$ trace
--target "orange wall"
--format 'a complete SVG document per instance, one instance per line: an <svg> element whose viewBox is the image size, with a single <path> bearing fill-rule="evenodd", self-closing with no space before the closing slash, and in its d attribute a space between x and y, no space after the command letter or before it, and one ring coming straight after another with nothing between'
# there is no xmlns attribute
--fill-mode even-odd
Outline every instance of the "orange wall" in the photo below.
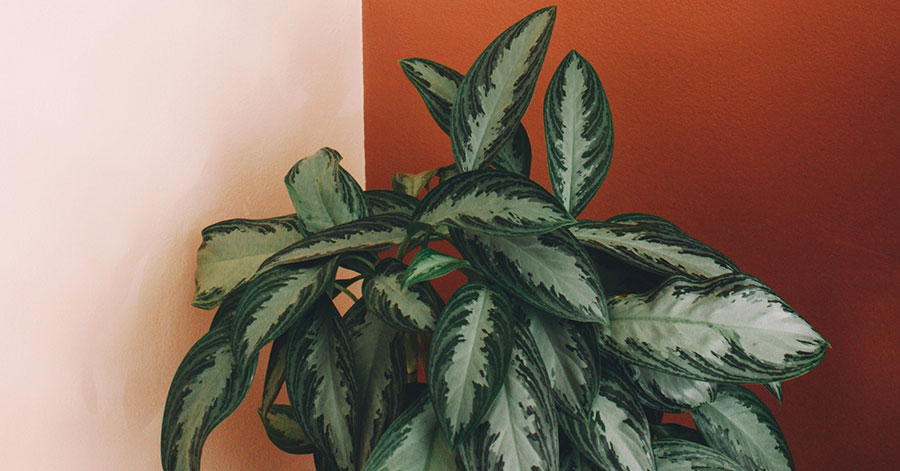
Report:
<svg viewBox="0 0 900 471"><path fill-rule="evenodd" d="M555 30L534 101L524 121L536 150L533 177L547 185L540 103L553 70L572 47L594 64L609 96L615 124L615 151L611 174L583 216L601 219L620 212L640 211L662 215L732 257L743 270L764 279L834 345L818 369L785 385L785 405L773 407L787 437L799 469L883 469L900 461L895 439L900 430L898 347L900 292L900 130L900 3L883 1L719 2L599 1L560 1ZM533 1L447 1L363 0L366 174L369 188L389 188L391 173L418 171L452 162L448 138L440 131L401 72L396 60L413 55L436 60L464 72L486 44L509 24L546 3Z"/></svg>

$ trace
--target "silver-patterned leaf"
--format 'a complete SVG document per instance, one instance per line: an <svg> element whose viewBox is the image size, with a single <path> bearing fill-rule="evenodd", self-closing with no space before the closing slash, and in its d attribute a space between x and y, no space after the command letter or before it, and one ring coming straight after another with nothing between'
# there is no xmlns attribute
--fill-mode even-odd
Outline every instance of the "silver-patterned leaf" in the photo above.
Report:
<svg viewBox="0 0 900 471"><path fill-rule="evenodd" d="M279 265L297 263L326 257L352 251L378 251L388 249L401 243L406 235L406 229L409 222L407 218L401 214L389 213L362 219L339 225L308 236L296 243L286 247L265 260L258 270L263 271Z"/></svg>
<svg viewBox="0 0 900 471"><path fill-rule="evenodd" d="M356 384L353 372L353 359L348 337L340 316L330 299L321 295L315 306L299 319L291 329L287 358L286 373L287 392L296 417L304 433L315 445L317 449L331 457L339 470L346 471L354 469L353 434L355 419L353 403L356 393Z"/></svg>
<svg viewBox="0 0 900 471"><path fill-rule="evenodd" d="M692 238L670 223L652 222L645 220L635 223L623 222L581 221L569 229L582 244L601 250L629 263L654 273L665 275L682 274L696 278L707 278L737 272L737 266L721 253L701 242Z"/></svg>
<svg viewBox="0 0 900 471"><path fill-rule="evenodd" d="M375 274L365 279L362 289L367 308L378 316L381 320L398 329L427 333L432 332L437 318L443 307L443 301L431 285L426 282L403 287L402 279L407 266L397 259L389 258L381 261L375 268Z"/></svg>
<svg viewBox="0 0 900 471"><path fill-rule="evenodd" d="M235 410L248 392L256 367L256 361L248 362L244 369L237 366L231 353L231 325L226 323L202 336L188 352L177 369L169 389L162 421L161 453L163 471L199 471L203 443L211 431Z"/></svg>
<svg viewBox="0 0 900 471"><path fill-rule="evenodd" d="M782 380L798 376L810 370L821 361L828 344L796 312L760 281L746 274L732 274L701 281L679 276L671 278L651 293L622 296L609 300L610 324L598 330L602 348L632 363L686 377L705 381L758 383Z"/></svg>
<svg viewBox="0 0 900 471"><path fill-rule="evenodd" d="M246 284L237 289L233 290L223 299L216 312L210 324L209 330L213 330L227 323L232 323L246 287Z"/></svg>
<svg viewBox="0 0 900 471"><path fill-rule="evenodd" d="M651 437L648 424L643 409L622 378L611 368L605 368L598 393L594 398L590 410L586 415L574 416L564 413L560 414L561 426L577 450L603 469L620 471L655 470L655 462L651 447Z"/></svg>
<svg viewBox="0 0 900 471"><path fill-rule="evenodd" d="M770 411L754 393L739 385L722 384L720 388L716 401L694 410L691 414L697 427L710 446L726 454L742 465L744 469L755 471L772 471L793 470L794 466L791 455L780 428Z"/></svg>
<svg viewBox="0 0 900 471"><path fill-rule="evenodd" d="M360 186L350 174L339 165L342 158L338 152L329 148L322 148L311 156L302 159L295 164L285 176L285 183L300 222L300 226L307 234L321 231L330 227L372 215Z"/></svg>
<svg viewBox="0 0 900 471"><path fill-rule="evenodd" d="M605 178L611 162L613 147L613 130L611 113L605 93L596 72L586 59L573 50L563 59L552 77L545 96L544 107L544 117L549 176L554 193L571 215L577 216L593 198Z"/></svg>
<svg viewBox="0 0 900 471"><path fill-rule="evenodd" d="M558 317L584 322L606 323L608 318L606 300L590 257L566 229L561 229L541 235L503 238L485 235L465 230L451 229L452 242L468 262L498 284L530 304Z"/></svg>
<svg viewBox="0 0 900 471"><path fill-rule="evenodd" d="M375 445L391 422L400 413L402 387L406 381L406 366L401 332L386 324L366 309L364 300L359 300L342 317L348 335L354 364L354 371L357 388L357 394L354 404L357 422L354 432L356 457L355 461L359 464L364 463Z"/></svg>
<svg viewBox="0 0 900 471"><path fill-rule="evenodd" d="M461 82L451 110L451 124L450 128L451 146L456 164L462 172L482 168L489 164L492 156L510 141L531 100L540 69L543 62L555 18L556 7L549 7L537 11L516 23L502 33L480 54Z"/></svg>
<svg viewBox="0 0 900 471"><path fill-rule="evenodd" d="M388 190L367 190L363 192L373 215L374 216L390 213L398 213L411 216L419 204L419 200L406 194Z"/></svg>
<svg viewBox="0 0 900 471"><path fill-rule="evenodd" d="M369 458L362 467L362 471L463 471L458 465L456 453L451 451L438 423L434 410L427 394L423 394L404 411L388 428L373 450Z"/></svg>
<svg viewBox="0 0 900 471"><path fill-rule="evenodd" d="M630 377L634 392L640 401L647 406L662 411L672 413L680 413L708 403L715 399L718 384L683 377L644 367L625 363L625 368Z"/></svg>
<svg viewBox="0 0 900 471"><path fill-rule="evenodd" d="M211 309L223 301L226 295L242 285L254 275L262 262L278 251L300 240L303 235L300 229L295 215L258 220L236 219L219 222L202 230L202 242L198 250L195 276L196 288L192 303L196 308Z"/></svg>
<svg viewBox="0 0 900 471"><path fill-rule="evenodd" d="M713 449L690 441L674 439L654 440L652 444L657 464L657 471L743 471L742 467L727 456Z"/></svg>
<svg viewBox="0 0 900 471"><path fill-rule="evenodd" d="M783 394L783 387L781 382L771 382L763 384L763 385L767 391L769 391L778 401L780 403L782 402Z"/></svg>
<svg viewBox="0 0 900 471"><path fill-rule="evenodd" d="M482 283L468 283L457 290L448 301L438 321L431 341L428 368L428 386L436 413L452 449L464 441L484 417L505 380L512 350L511 304L503 293Z"/></svg>
<svg viewBox="0 0 900 471"><path fill-rule="evenodd" d="M262 408L258 409L258 413L264 426L267 435L272 443L284 452L292 454L308 454L314 452L314 445L302 431L299 424L294 416L294 411L292 406L284 404L274 404L265 413Z"/></svg>
<svg viewBox="0 0 900 471"><path fill-rule="evenodd" d="M559 422L554 405L548 377L540 358L540 354L527 330L517 322L514 327L512 360L502 388L486 416L475 430L471 437L460 445L460 456L466 470L519 471L555 471L559 469Z"/></svg>
<svg viewBox="0 0 900 471"><path fill-rule="evenodd" d="M446 225L477 231L483 234L502 236L519 236L545 233L576 222L559 204L553 196L536 183L520 175L501 170L484 169L461 174L439 185L425 197L413 216L414 221L432 226Z"/></svg>
<svg viewBox="0 0 900 471"><path fill-rule="evenodd" d="M336 259L304 265L281 266L265 272L254 278L247 287L235 315L232 339L233 351L237 362L241 364L258 353L261 348L283 333L308 309L312 306L323 289L334 280L337 267Z"/></svg>
<svg viewBox="0 0 900 471"><path fill-rule="evenodd" d="M600 374L600 359L597 352L598 341L592 325L557 318L526 305L520 305L519 309L524 313L524 320L534 340L548 374L557 407L572 415L583 415L587 413L599 388Z"/></svg>
<svg viewBox="0 0 900 471"><path fill-rule="evenodd" d="M419 250L410 262L406 269L402 281L402 286L404 287L421 282L444 276L455 270L463 268L471 268L470 264L464 260L438 252L432 249L426 247Z"/></svg>

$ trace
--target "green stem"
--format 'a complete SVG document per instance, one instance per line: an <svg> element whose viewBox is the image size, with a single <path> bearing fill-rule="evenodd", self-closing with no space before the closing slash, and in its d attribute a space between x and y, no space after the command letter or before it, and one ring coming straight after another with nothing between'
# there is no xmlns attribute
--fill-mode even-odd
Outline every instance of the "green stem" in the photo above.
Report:
<svg viewBox="0 0 900 471"><path fill-rule="evenodd" d="M354 303L359 301L359 298L346 287L345 287L339 283L333 283L333 287L337 289L348 296Z"/></svg>

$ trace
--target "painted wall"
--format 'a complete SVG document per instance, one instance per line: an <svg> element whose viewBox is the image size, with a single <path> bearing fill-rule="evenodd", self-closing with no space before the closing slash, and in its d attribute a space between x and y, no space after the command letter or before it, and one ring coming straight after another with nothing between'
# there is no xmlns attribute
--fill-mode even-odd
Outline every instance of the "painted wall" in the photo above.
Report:
<svg viewBox="0 0 900 471"><path fill-rule="evenodd" d="M542 96L553 70L572 47L589 59L598 71L610 101L615 124L615 152L610 176L583 216L596 219L631 211L658 213L732 257L741 268L767 282L831 342L833 346L818 369L785 385L785 404L779 407L767 397L787 437L799 469L886 469L900 460L900 449L893 442L900 429L898 349L900 290L900 132L900 3L863 1L662 2L649 0L560 1L555 30L534 102L524 121L536 150L533 176L547 186L541 115ZM546 3L542 1L441 1L363 0L367 178L370 188L389 188L391 173L420 171L452 162L449 140L432 121L416 92L403 76L396 60L413 55L436 60L464 72L485 46L507 26Z"/></svg>
<svg viewBox="0 0 900 471"><path fill-rule="evenodd" d="M0 359L0 470L159 470L160 419L169 383L182 356L207 327L213 313L190 308L196 252L202 227L225 218L278 216L292 211L281 179L293 162L325 145L341 150L350 171L363 180L361 13L359 1L125 1L79 0L64 2L35 1L4 5L0 21L0 201L3 219L2 240ZM210 436L204 453L203 470L312 470L309 458L285 455L269 444L255 412L261 391L258 381L245 404Z"/></svg>

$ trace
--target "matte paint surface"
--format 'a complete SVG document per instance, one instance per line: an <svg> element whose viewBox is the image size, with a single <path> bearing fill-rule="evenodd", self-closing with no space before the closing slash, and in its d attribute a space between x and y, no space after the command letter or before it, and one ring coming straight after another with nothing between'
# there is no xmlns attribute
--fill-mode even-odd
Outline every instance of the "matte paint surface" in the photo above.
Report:
<svg viewBox="0 0 900 471"><path fill-rule="evenodd" d="M779 406L763 392L783 428L799 469L888 469L900 460L900 449L894 442L900 431L898 351L900 275L900 2L860 1L661 2L648 0L560 1L554 34L532 105L524 121L536 152L532 175L548 189L541 114L543 93L555 68L570 49L575 47L598 71L611 105L615 131L615 149L610 175L582 217L597 219L632 210L660 214L731 257L743 270L764 280L830 341L833 346L818 369L785 385L785 405ZM465 72L483 48L508 25L546 4L538 1L443 1L363 0L367 187L389 189L392 172L415 172L452 163L449 140L434 123L396 62L403 57L425 57Z"/></svg>

